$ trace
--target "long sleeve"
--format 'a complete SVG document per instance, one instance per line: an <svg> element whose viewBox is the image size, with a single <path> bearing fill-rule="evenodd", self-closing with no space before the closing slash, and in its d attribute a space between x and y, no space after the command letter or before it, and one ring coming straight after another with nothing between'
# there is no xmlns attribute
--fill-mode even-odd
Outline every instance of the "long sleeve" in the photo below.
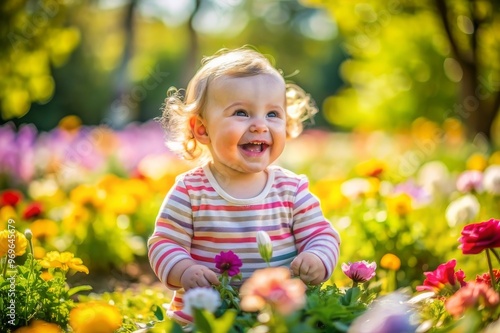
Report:
<svg viewBox="0 0 500 333"><path fill-rule="evenodd" d="M191 241L193 234L193 224L190 200L186 189L182 181L178 178L175 184L165 198L160 209L156 219L154 232L148 241L148 255L151 266L158 278L169 288L174 290L180 287L167 284L167 279L170 271L175 264L184 259L191 259Z"/></svg>
<svg viewBox="0 0 500 333"><path fill-rule="evenodd" d="M334 269L337 264L340 252L340 237L338 233L324 216L321 210L319 200L309 191L307 178L303 177L299 183L293 209L293 231L296 241L297 249L299 253L306 251L316 254L323 262L327 271L325 279L332 275Z"/></svg>

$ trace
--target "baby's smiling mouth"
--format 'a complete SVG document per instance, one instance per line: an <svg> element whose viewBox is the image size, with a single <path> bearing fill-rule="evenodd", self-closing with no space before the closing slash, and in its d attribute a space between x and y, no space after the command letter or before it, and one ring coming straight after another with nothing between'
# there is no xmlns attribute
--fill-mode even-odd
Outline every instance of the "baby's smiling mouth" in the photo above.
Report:
<svg viewBox="0 0 500 333"><path fill-rule="evenodd" d="M240 145L240 148L241 146L243 150L250 152L261 152L268 148L269 146L270 145L264 142L250 142Z"/></svg>

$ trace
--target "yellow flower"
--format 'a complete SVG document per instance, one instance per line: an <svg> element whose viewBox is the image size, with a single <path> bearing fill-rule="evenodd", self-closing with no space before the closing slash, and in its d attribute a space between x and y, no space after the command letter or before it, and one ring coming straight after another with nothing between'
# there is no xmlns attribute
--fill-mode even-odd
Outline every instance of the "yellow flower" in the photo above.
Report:
<svg viewBox="0 0 500 333"><path fill-rule="evenodd" d="M380 265L383 268L396 271L400 269L401 264L401 260L395 255L391 253L387 253L381 258Z"/></svg>
<svg viewBox="0 0 500 333"><path fill-rule="evenodd" d="M32 321L31 321L29 325L30 326L25 326L17 329L12 333L62 333L63 331L60 326L56 324L43 321L43 320L36 319Z"/></svg>
<svg viewBox="0 0 500 333"><path fill-rule="evenodd" d="M500 150L493 152L489 159L489 164L492 165L500 165Z"/></svg>
<svg viewBox="0 0 500 333"><path fill-rule="evenodd" d="M35 259L41 259L45 256L46 252L46 251L43 247L39 246L34 246L33 250L33 254Z"/></svg>
<svg viewBox="0 0 500 333"><path fill-rule="evenodd" d="M381 160L375 159L369 159L371 160L364 161L358 164L355 168L357 174L361 176L373 177L377 177L381 175L387 168L387 166L385 162Z"/></svg>
<svg viewBox="0 0 500 333"><path fill-rule="evenodd" d="M81 303L71 310L69 321L70 325L73 329L74 333L112 333L122 326L122 316L117 308L107 303L96 301L89 302Z"/></svg>
<svg viewBox="0 0 500 333"><path fill-rule="evenodd" d="M55 221L47 219L36 219L30 226L34 238L39 239L45 238L49 238L53 237L57 235L59 230L57 223Z"/></svg>
<svg viewBox="0 0 500 333"><path fill-rule="evenodd" d="M95 207L100 207L103 203L105 199L106 193L105 191L99 189L95 186L83 184L74 188L70 193L70 199L73 203L78 204L83 206L89 204Z"/></svg>
<svg viewBox="0 0 500 333"><path fill-rule="evenodd" d="M89 269L85 266L80 258L74 258L74 254L69 252L64 252L60 253L56 251L51 251L46 254L44 258L40 262L41 266L45 268L59 268L65 271L72 269L79 272L83 272L87 274L89 273Z"/></svg>
<svg viewBox="0 0 500 333"><path fill-rule="evenodd" d="M4 230L0 232L0 257L2 257L8 253L9 249L14 250L15 256L19 256L23 255L26 251L27 246L28 242L25 236L21 233L17 231L11 232L12 229L8 230Z"/></svg>
<svg viewBox="0 0 500 333"><path fill-rule="evenodd" d="M405 193L401 193L388 197L386 201L388 211L396 214L400 216L404 216L411 212L412 208L412 200L410 196Z"/></svg>
<svg viewBox="0 0 500 333"><path fill-rule="evenodd" d="M471 170L475 170L482 171L487 167L488 163L486 156L480 153L473 153L468 159L466 163L466 169Z"/></svg>
<svg viewBox="0 0 500 333"><path fill-rule="evenodd" d="M7 205L0 208L0 221L9 221L7 220L12 219L16 220L18 216L16 211L15 208L9 205Z"/></svg>

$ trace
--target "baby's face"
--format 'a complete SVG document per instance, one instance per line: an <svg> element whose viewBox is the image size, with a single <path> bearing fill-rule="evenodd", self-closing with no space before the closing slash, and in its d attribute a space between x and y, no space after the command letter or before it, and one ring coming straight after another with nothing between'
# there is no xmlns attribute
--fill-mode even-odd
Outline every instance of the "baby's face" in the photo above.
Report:
<svg viewBox="0 0 500 333"><path fill-rule="evenodd" d="M286 111L285 84L282 78L277 75L269 74L259 74L254 76L242 77L220 77L211 82L208 89L207 102L204 111L204 122L207 135L207 145L211 153L214 164L224 168L228 171L240 173L257 173L264 170L279 157L284 148L286 137Z"/></svg>

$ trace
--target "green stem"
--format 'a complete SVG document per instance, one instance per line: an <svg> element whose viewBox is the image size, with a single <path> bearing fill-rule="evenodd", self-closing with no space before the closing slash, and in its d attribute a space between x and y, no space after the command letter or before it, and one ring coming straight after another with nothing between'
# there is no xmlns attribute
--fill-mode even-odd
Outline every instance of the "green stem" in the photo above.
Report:
<svg viewBox="0 0 500 333"><path fill-rule="evenodd" d="M8 262L8 260L7 253L3 259L2 257L2 261L4 261L4 265L2 270L2 274L4 279L6 278L6 274ZM3 260L4 259L6 260Z"/></svg>
<svg viewBox="0 0 500 333"><path fill-rule="evenodd" d="M494 290L498 291L498 288L492 266L490 251L490 249L486 249L486 252L488 264L489 272L491 280L492 288L493 286Z"/></svg>
<svg viewBox="0 0 500 333"><path fill-rule="evenodd" d="M498 253L492 248L490 249L491 251L495 256L498 262L500 263L500 257Z"/></svg>

